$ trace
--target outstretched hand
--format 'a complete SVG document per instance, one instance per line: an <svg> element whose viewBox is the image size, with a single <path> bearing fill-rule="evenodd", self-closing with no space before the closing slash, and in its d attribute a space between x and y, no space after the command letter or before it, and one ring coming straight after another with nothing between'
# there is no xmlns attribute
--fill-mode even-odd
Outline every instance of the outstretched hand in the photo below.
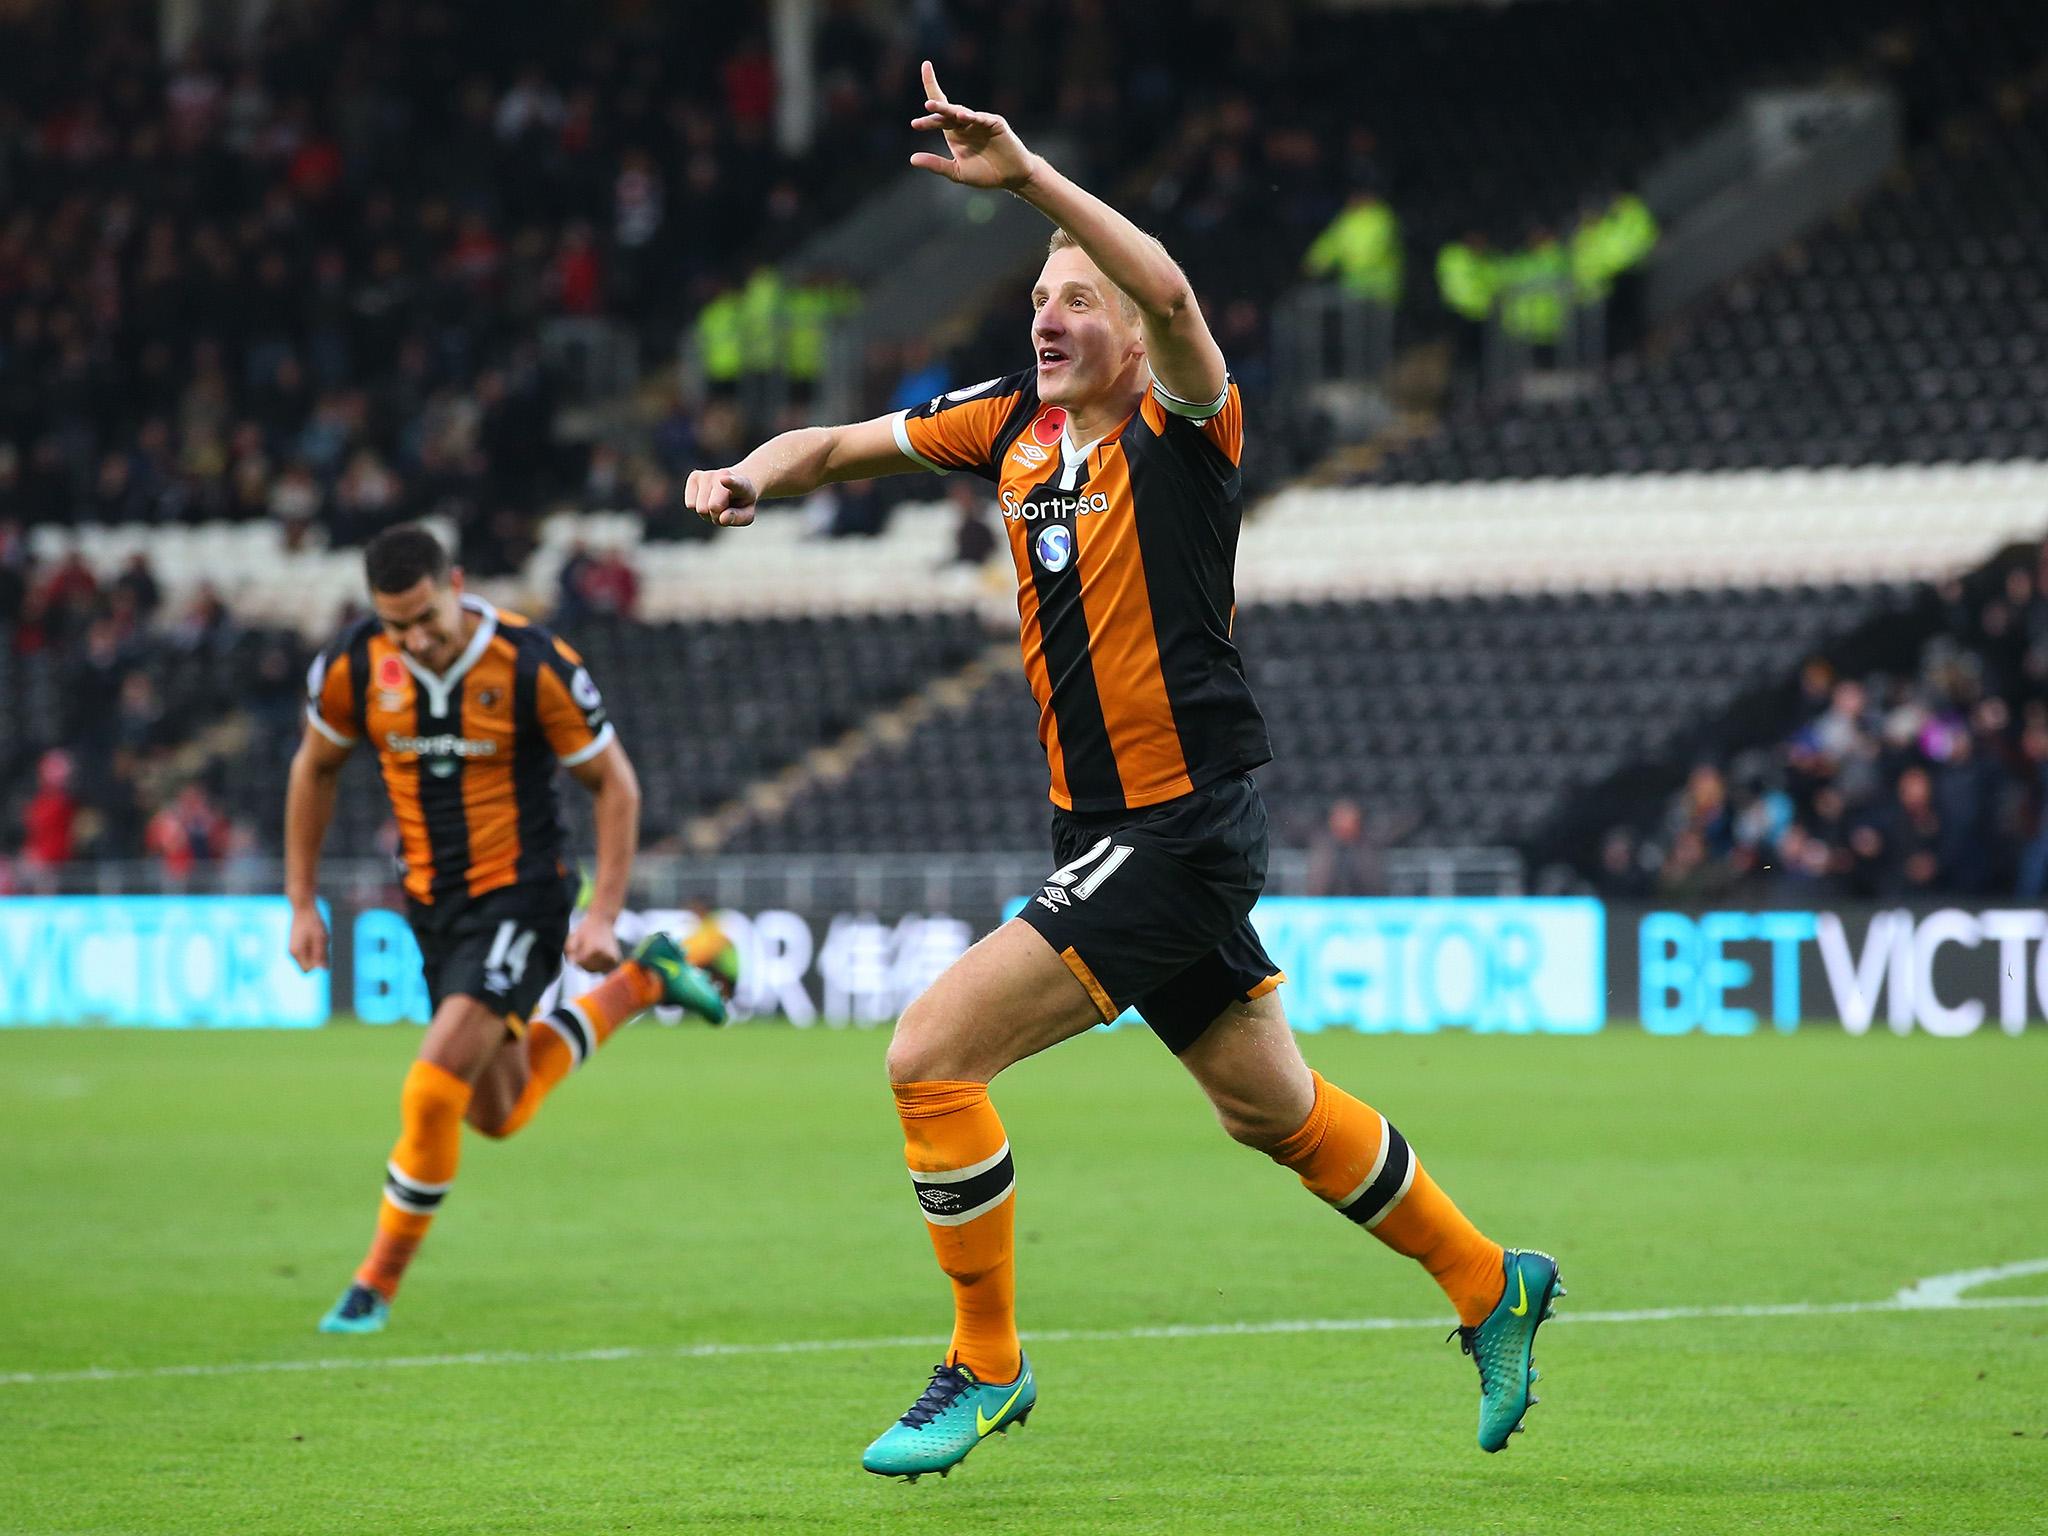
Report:
<svg viewBox="0 0 2048 1536"><path fill-rule="evenodd" d="M934 67L928 59L921 67L926 96L926 114L913 120L911 127L920 131L942 131L950 157L921 151L911 156L910 164L961 184L981 188L1017 191L1032 181L1040 163L1001 115L975 111L949 102L937 81Z"/></svg>
<svg viewBox="0 0 2048 1536"><path fill-rule="evenodd" d="M730 470L694 470L688 475L684 495L684 507L709 522L722 526L744 527L752 524L758 495L757 489L751 480Z"/></svg>

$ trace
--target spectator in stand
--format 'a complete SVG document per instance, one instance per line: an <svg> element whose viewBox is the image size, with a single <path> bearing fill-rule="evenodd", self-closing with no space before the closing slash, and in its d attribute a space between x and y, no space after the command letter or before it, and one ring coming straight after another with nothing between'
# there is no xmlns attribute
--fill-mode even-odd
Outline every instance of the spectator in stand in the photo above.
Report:
<svg viewBox="0 0 2048 1536"><path fill-rule="evenodd" d="M157 859L169 885L181 886L189 879L198 863L216 860L225 847L227 824L212 804L203 786L190 782L180 789L174 799L150 818L144 840L147 853Z"/></svg>
<svg viewBox="0 0 2048 1536"><path fill-rule="evenodd" d="M593 563L593 559L586 545L580 539L572 544L568 555L557 574L556 593L551 620L557 628L572 634L588 617L590 612L585 593L584 580Z"/></svg>
<svg viewBox="0 0 2048 1536"><path fill-rule="evenodd" d="M889 394L886 409L891 411L915 408L944 393L952 384L952 375L944 359L923 338L908 342L903 348L897 379Z"/></svg>
<svg viewBox="0 0 2048 1536"><path fill-rule="evenodd" d="M1896 802L1885 837L1884 864L1879 895L1889 898L1926 894L1938 888L1943 874L1939 856L1942 829L1940 819L1933 808L1931 782L1925 769L1914 765L1899 775L1896 786Z"/></svg>
<svg viewBox="0 0 2048 1536"><path fill-rule="evenodd" d="M591 559L582 574L579 584L587 613L598 617L612 619L630 619L636 614L639 591L639 577L618 549L605 549Z"/></svg>
<svg viewBox="0 0 2048 1536"><path fill-rule="evenodd" d="M1354 799L1340 799L1331 806L1325 826L1310 846L1305 892L1314 896L1375 896L1387 894L1382 846L1370 833L1363 810Z"/></svg>
<svg viewBox="0 0 2048 1536"><path fill-rule="evenodd" d="M0 519L0 641L9 640L14 626L20 618L29 593L32 566L27 544L19 523L8 519Z"/></svg>
<svg viewBox="0 0 2048 1536"><path fill-rule="evenodd" d="M322 496L317 482L307 464L301 460L291 463L272 486L268 504L270 513L279 526L283 547L289 551L297 551L309 546L308 536L322 510Z"/></svg>
<svg viewBox="0 0 2048 1536"><path fill-rule="evenodd" d="M589 317L599 313L604 304L604 277L600 258L589 225L579 222L571 225L564 234L554 262L550 284L558 312L569 317Z"/></svg>
<svg viewBox="0 0 2048 1536"><path fill-rule="evenodd" d="M2031 901L2048 895L2048 606L2034 570L2018 565L1969 584L1946 582L1939 592L1942 629L1925 644L1914 676L1838 677L1819 660L1800 669L1797 695L1808 716L1759 762L1738 769L1734 791L1713 764L1699 765L1667 809L1662 835L1645 850L1666 890L1720 890L1732 883L1761 882L1783 891L1886 900L2014 895Z"/></svg>
<svg viewBox="0 0 2048 1536"><path fill-rule="evenodd" d="M598 443L591 450L581 501L584 510L595 512L614 511L625 505L627 500L625 456L611 443Z"/></svg>
<svg viewBox="0 0 2048 1536"><path fill-rule="evenodd" d="M115 594L127 600L137 624L146 625L154 618L162 603L162 593L146 552L138 550L130 556L114 583Z"/></svg>
<svg viewBox="0 0 2048 1536"><path fill-rule="evenodd" d="M52 889L58 870L74 857L74 835L80 812L79 803L72 792L73 762L68 753L55 749L45 752L38 761L36 791L24 808L21 865L26 880L33 888Z"/></svg>
<svg viewBox="0 0 2048 1536"><path fill-rule="evenodd" d="M822 487L805 501L804 508L813 535L830 539L879 536L886 528L890 509L876 481L869 479L843 482Z"/></svg>
<svg viewBox="0 0 2048 1536"><path fill-rule="evenodd" d="M950 564L978 568L986 564L1000 548L999 537L991 522L992 505L988 496L968 475L948 476L947 495L953 505L956 517Z"/></svg>
<svg viewBox="0 0 2048 1536"><path fill-rule="evenodd" d="M1651 885L1642 864L1636 840L1630 830L1624 827L1611 829L1603 841L1600 855L1599 882L1604 893L1616 899L1639 899L1648 894Z"/></svg>
<svg viewBox="0 0 2048 1536"><path fill-rule="evenodd" d="M40 593L47 626L61 637L83 632L99 595L99 585L80 551L75 548L68 552L46 578Z"/></svg>

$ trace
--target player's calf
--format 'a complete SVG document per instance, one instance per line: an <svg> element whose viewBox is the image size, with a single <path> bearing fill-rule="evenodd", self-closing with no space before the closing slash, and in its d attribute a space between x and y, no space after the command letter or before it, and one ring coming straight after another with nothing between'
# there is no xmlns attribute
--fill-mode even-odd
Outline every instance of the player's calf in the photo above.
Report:
<svg viewBox="0 0 2048 1536"><path fill-rule="evenodd" d="M658 932L648 935L631 958L592 989L539 1015L532 1023L516 1061L486 1074L478 1089L482 1108L471 1115L471 1125L494 1140L512 1136L528 1123L546 1098L569 1074L589 1061L628 1021L649 1007L672 1004L714 1024L724 1023L729 983L688 962L671 936Z"/></svg>

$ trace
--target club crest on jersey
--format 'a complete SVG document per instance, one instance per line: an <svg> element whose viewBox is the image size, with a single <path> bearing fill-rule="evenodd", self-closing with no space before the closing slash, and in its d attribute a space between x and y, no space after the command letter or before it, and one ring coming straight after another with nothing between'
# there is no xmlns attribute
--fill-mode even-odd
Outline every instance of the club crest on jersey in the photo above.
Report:
<svg viewBox="0 0 2048 1536"><path fill-rule="evenodd" d="M485 688L480 691L478 697L478 704L481 711L488 712L496 710L502 701L502 691L496 688Z"/></svg>
<svg viewBox="0 0 2048 1536"><path fill-rule="evenodd" d="M1039 560L1046 570L1056 573L1065 569L1071 561L1074 550L1074 538L1072 530L1065 525L1055 524L1044 528L1037 535L1035 545Z"/></svg>
<svg viewBox="0 0 2048 1536"><path fill-rule="evenodd" d="M1039 444L1050 447L1059 442L1067 421L1067 414L1064 408L1054 406L1044 412L1033 421L1031 432L1033 439Z"/></svg>

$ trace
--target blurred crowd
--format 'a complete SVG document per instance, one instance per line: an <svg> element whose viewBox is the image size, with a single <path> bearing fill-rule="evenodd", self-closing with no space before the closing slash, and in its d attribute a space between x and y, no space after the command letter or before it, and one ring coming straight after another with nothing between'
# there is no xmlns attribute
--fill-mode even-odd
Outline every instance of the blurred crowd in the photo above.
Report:
<svg viewBox="0 0 2048 1536"><path fill-rule="evenodd" d="M1935 894L2036 900L2048 895L2048 546L2034 567L2010 569L1999 589L1981 597L1958 582L1942 587L1943 622L1913 672L1839 676L1824 661L1810 661L1802 674L1803 723L1767 750L1695 766L1658 827L1640 842L1627 827L1609 832L1600 855L1600 884L1609 894L1714 899L1736 889L1799 901L1831 896L1894 900Z"/></svg>
<svg viewBox="0 0 2048 1536"><path fill-rule="evenodd" d="M553 443L555 386L534 338L549 319L619 319L671 357L677 328L748 260L778 251L858 187L848 168L896 145L869 104L878 80L894 79L857 4L829 0L820 43L837 63L824 83L824 130L807 156L782 156L772 137L777 85L759 20L748 7L642 8L640 17L593 31L569 8L504 8L467 0L369 6L321 0L273 9L250 47L198 48L169 66L157 55L155 6L45 7L0 31L0 503L37 522L273 517L294 532L320 524L350 542L406 517L437 511L517 557L523 523L545 493L573 487L583 463Z"/></svg>
<svg viewBox="0 0 2048 1536"><path fill-rule="evenodd" d="M249 749L243 731L286 743L296 739L305 656L292 636L247 633L214 593L202 589L171 613L146 558L138 555L110 581L101 581L74 555L43 569L30 559L17 526L0 520L0 892L53 889L63 865L82 860L151 860L175 884L201 864L229 866L256 859L262 843L246 805L234 806L221 777L222 758ZM237 723L223 731L222 720L232 709Z"/></svg>

